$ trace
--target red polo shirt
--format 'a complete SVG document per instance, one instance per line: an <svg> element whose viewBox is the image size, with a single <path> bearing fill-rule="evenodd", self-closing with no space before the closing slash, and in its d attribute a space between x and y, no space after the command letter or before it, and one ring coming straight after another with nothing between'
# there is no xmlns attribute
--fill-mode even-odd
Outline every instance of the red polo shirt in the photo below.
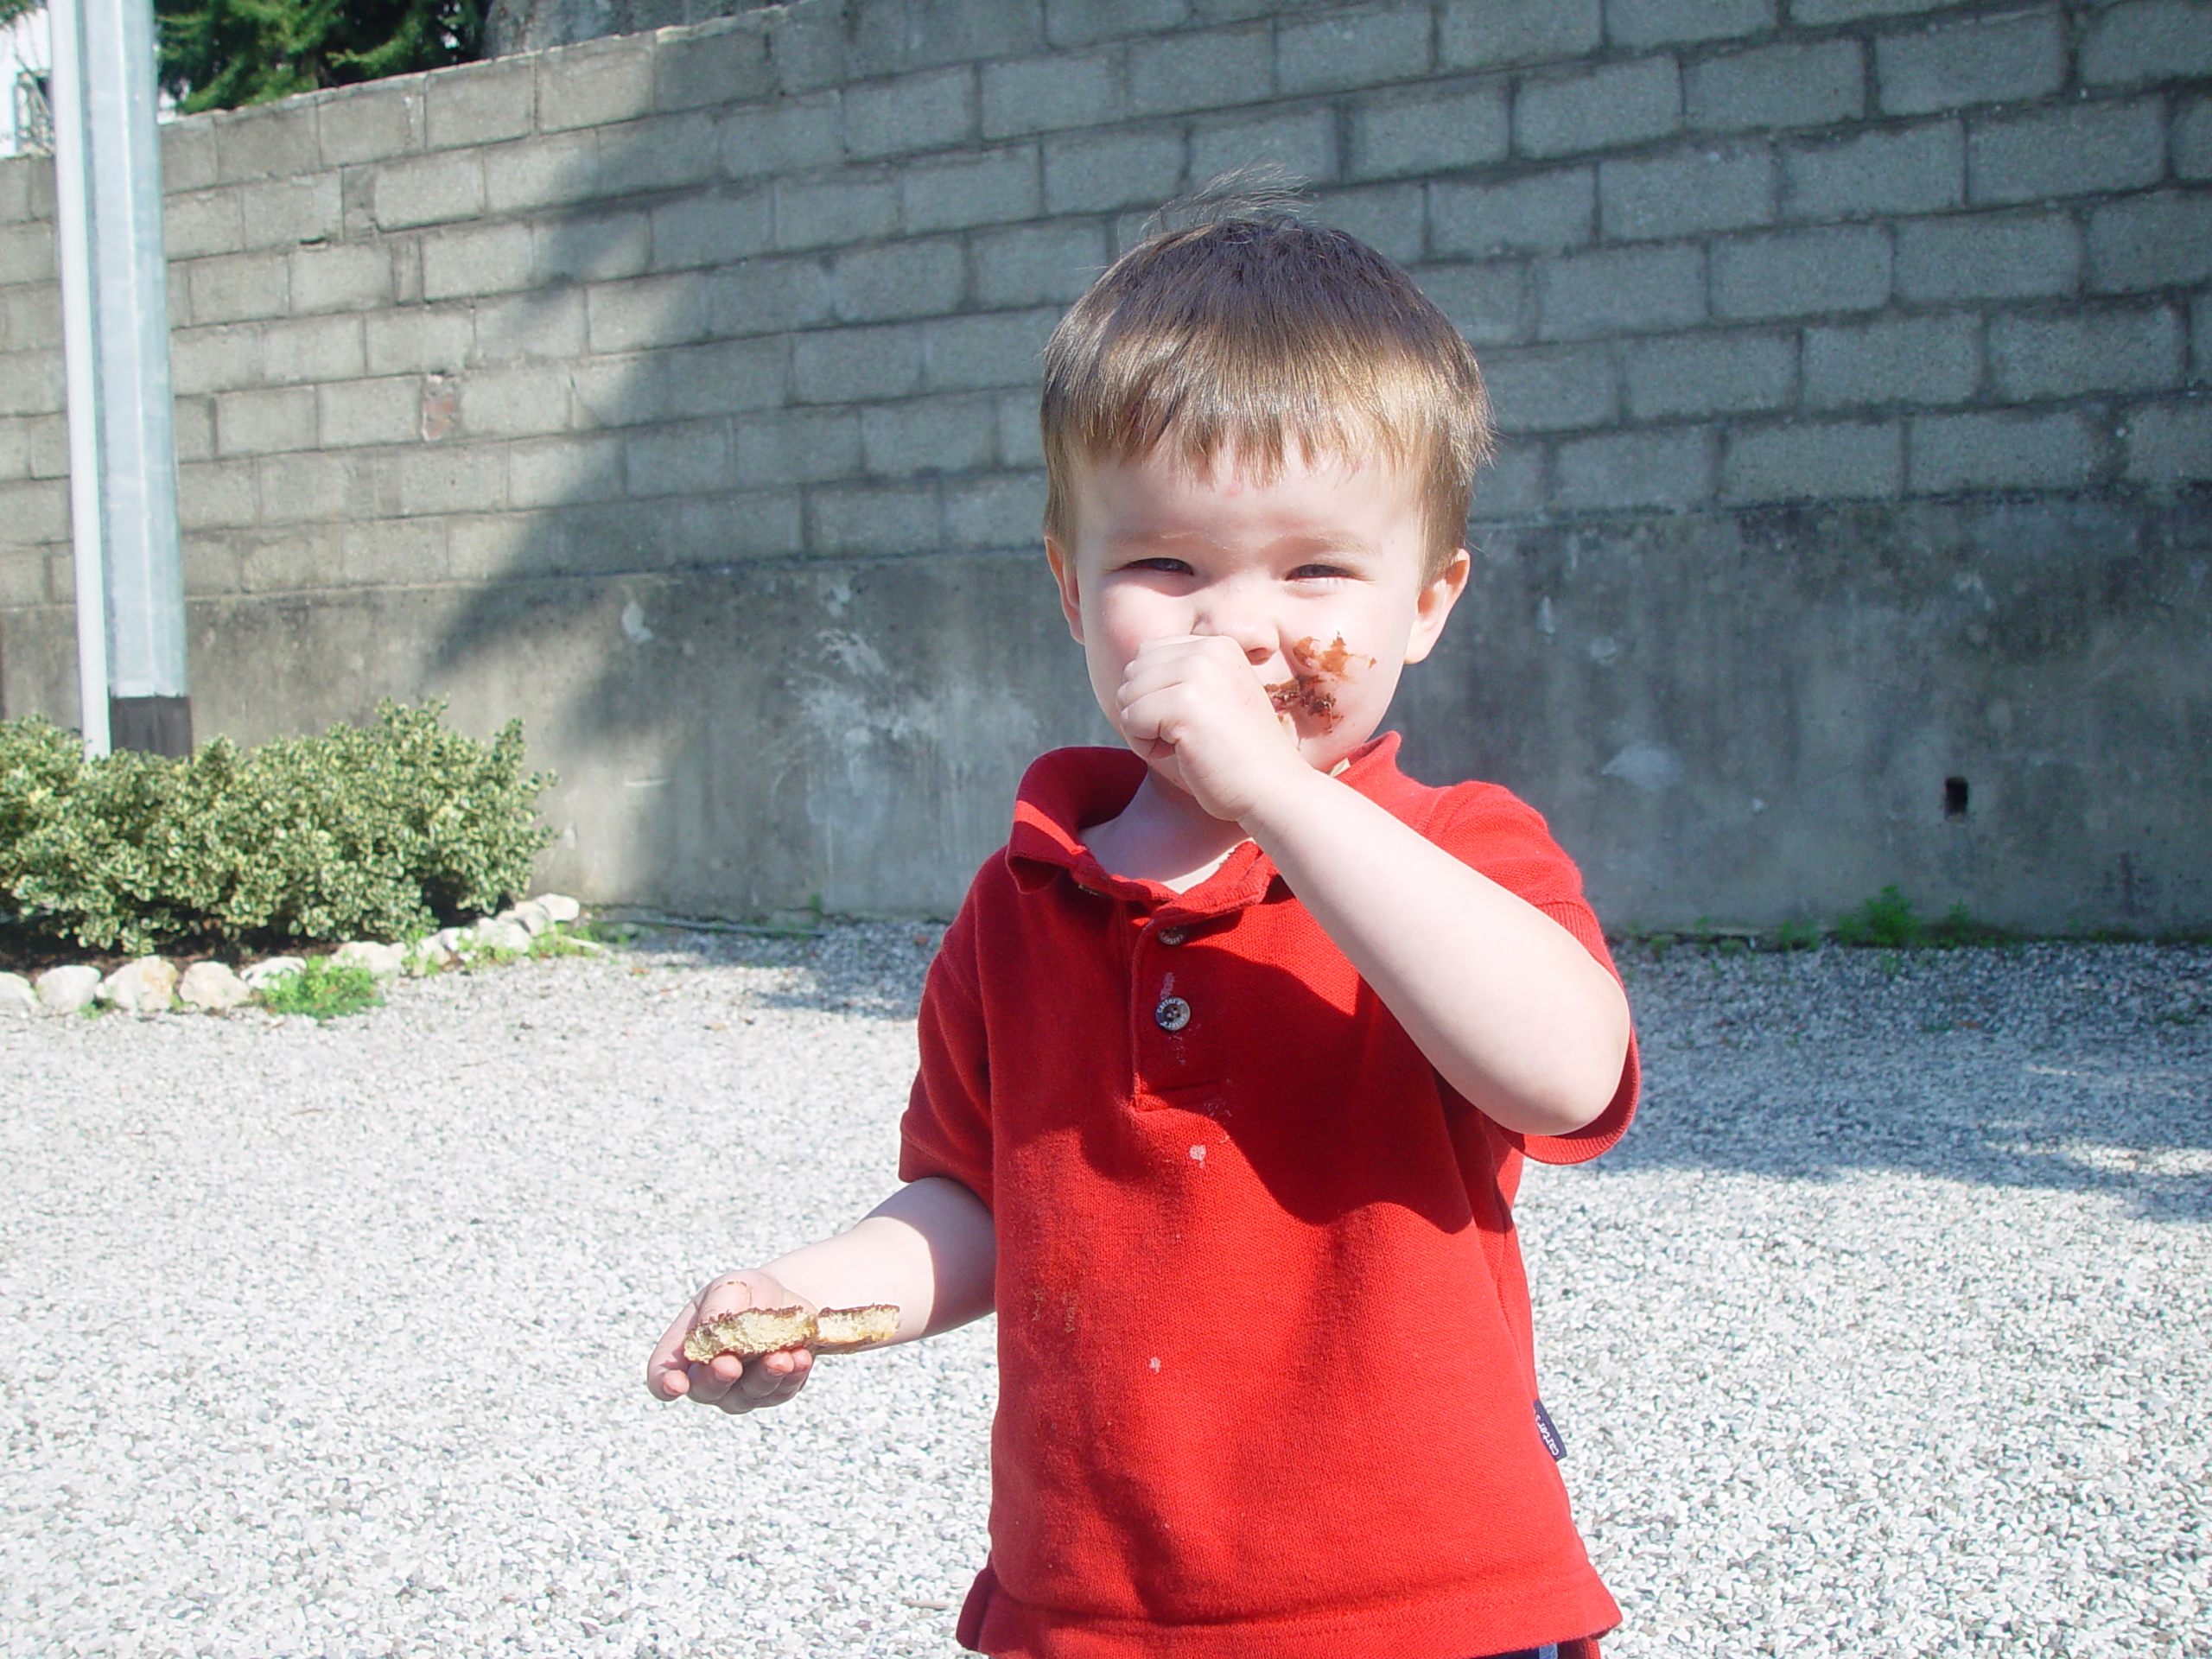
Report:
<svg viewBox="0 0 2212 1659"><path fill-rule="evenodd" d="M1023 779L1008 847L983 867L930 973L920 1019L920 1071L903 1126L902 1179L942 1174L968 1185L995 1213L1001 1400L993 1433L992 1551L959 1623L963 1645L1036 1659L1465 1659L1605 1631L1619 1618L1571 1522L1565 1489L1538 1433L1528 1292L1510 1211L1523 1153L1553 1163L1590 1159L1618 1139L1632 1113L1637 1072L1633 1048L1611 1107L1586 1129L1560 1139L1515 1135L1482 1116L1446 1085L1251 842L1187 893L1108 874L1082 846L1081 830L1119 814L1145 771L1125 750L1050 753ZM1398 772L1390 735L1360 750L1341 779L1558 921L1611 967L1573 867L1531 809L1494 785L1427 789Z"/></svg>

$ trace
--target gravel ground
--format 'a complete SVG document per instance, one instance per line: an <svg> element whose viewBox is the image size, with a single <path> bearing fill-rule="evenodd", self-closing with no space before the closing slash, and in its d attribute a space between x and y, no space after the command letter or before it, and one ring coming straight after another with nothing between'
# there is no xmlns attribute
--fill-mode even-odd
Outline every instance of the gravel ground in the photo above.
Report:
<svg viewBox="0 0 2212 1659"><path fill-rule="evenodd" d="M665 936L608 958L524 964L399 986L384 1009L326 1026L256 1015L0 1020L0 1651L13 1655L949 1655L953 1611L982 1554L992 1373L988 1323L933 1343L823 1365L798 1402L745 1421L651 1402L639 1381L648 1344L697 1281L842 1223L887 1186L912 1052L912 1007L932 930L838 927L817 944ZM2212 950L2044 945L2015 952L1628 955L1649 1079L1638 1129L1594 1166L1532 1172L1522 1206L1545 1374L1585 1533L1628 1618L1607 1655L2212 1655Z"/></svg>

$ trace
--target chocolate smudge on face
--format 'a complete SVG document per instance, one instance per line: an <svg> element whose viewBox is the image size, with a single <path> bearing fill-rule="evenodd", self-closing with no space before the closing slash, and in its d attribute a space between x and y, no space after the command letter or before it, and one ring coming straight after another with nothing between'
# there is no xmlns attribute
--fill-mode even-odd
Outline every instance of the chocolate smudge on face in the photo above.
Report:
<svg viewBox="0 0 2212 1659"><path fill-rule="evenodd" d="M1263 686L1277 714L1304 715L1314 721L1324 733L1332 730L1343 717L1337 710L1333 684L1351 677L1354 657L1371 669L1377 659L1351 652L1340 632L1326 648L1311 635L1296 642L1287 654L1294 671L1294 678Z"/></svg>

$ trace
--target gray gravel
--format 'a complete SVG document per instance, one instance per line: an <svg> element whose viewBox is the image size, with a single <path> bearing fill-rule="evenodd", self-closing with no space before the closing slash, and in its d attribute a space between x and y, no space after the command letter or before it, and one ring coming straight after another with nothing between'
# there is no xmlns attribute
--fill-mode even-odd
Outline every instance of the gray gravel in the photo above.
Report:
<svg viewBox="0 0 2212 1659"><path fill-rule="evenodd" d="M388 1007L323 1027L251 1015L0 1020L0 1650L17 1655L939 1654L983 1543L990 1328L823 1366L792 1407L736 1421L643 1393L644 1352L696 1282L843 1223L886 1188L912 1055L912 1006L931 929L838 928L817 944L662 936L614 958L531 963L398 986ZM1594 1166L1532 1173L1522 1207L1545 1375L1585 1532L1629 1619L1608 1655L2212 1655L2212 950L2081 945L1929 955L1629 953L1649 1080L1639 1129Z"/></svg>

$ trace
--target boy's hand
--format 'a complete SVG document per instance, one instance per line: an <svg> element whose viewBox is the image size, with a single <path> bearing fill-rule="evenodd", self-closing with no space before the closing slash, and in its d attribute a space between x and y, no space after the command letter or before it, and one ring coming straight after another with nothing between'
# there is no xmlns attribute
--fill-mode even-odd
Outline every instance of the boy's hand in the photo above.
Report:
<svg viewBox="0 0 2212 1659"><path fill-rule="evenodd" d="M1215 818L1241 823L1270 791L1312 770L1300 753L1294 723L1279 712L1242 646L1224 635L1155 638L1141 645L1118 693L1122 729L1135 749Z"/></svg>
<svg viewBox="0 0 2212 1659"><path fill-rule="evenodd" d="M734 1414L785 1402L801 1390L811 1369L812 1355L804 1348L767 1355L747 1363L729 1353L704 1363L687 1362L683 1351L685 1338L696 1325L749 1308L804 1307L810 1313L819 1311L763 1271L748 1270L719 1275L692 1298L656 1344L647 1363L646 1386L656 1397L667 1402L683 1396Z"/></svg>

